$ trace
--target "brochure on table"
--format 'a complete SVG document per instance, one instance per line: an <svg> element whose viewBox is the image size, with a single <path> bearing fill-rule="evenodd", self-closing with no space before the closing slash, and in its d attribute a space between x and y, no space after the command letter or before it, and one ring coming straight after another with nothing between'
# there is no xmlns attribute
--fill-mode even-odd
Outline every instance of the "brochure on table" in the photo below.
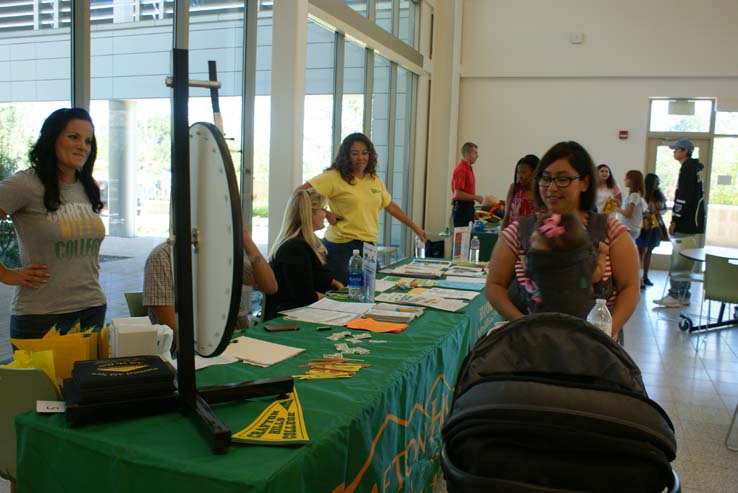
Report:
<svg viewBox="0 0 738 493"><path fill-rule="evenodd" d="M409 263L389 269L383 269L383 273L400 274L398 275L426 278L440 278L443 274L446 265L441 263L430 263L416 259Z"/></svg>
<svg viewBox="0 0 738 493"><path fill-rule="evenodd" d="M377 249L375 245L365 242L363 245L363 265L365 302L372 303L374 302L375 292L375 286L377 267Z"/></svg>
<svg viewBox="0 0 738 493"><path fill-rule="evenodd" d="M449 289L434 287L436 288L415 288L408 292L408 294L420 296L439 298L472 300L479 295L479 292L464 290Z"/></svg>
<svg viewBox="0 0 738 493"><path fill-rule="evenodd" d="M405 293L382 293L376 297L377 301L399 304L407 304L424 306L446 311L455 312L467 306L467 303L457 299L450 299L437 297L423 296L418 296Z"/></svg>
<svg viewBox="0 0 738 493"><path fill-rule="evenodd" d="M467 226L465 227L457 227L453 229L452 246L452 260L456 261L459 260L468 260L469 256L469 251L471 228Z"/></svg>
<svg viewBox="0 0 738 493"><path fill-rule="evenodd" d="M310 305L304 307L281 311L279 313L285 315L285 319L333 325L344 325L348 322L360 316L370 309L374 307L374 303L340 302L325 297Z"/></svg>

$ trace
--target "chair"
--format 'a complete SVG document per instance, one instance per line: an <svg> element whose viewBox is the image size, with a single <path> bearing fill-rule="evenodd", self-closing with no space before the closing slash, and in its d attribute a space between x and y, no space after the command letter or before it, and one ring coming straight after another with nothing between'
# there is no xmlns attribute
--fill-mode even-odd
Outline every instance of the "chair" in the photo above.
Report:
<svg viewBox="0 0 738 493"><path fill-rule="evenodd" d="M706 317L709 318L711 311L711 301L714 300L723 303L719 313L719 322L723 322L724 306L725 303L738 304L738 290L735 289L735 282L738 277L738 265L731 264L727 258L720 257L706 254L706 269L704 275L704 286L702 300L700 307L700 324L702 324L702 316L705 299L708 301L708 309Z"/></svg>
<svg viewBox="0 0 738 493"><path fill-rule="evenodd" d="M693 237L685 237L681 238L671 238L672 247L671 262L669 272L662 293L662 298L664 297L671 280L677 281L700 282L704 282L704 277L702 273L694 272L696 265L696 261L687 258L680 254L681 251L689 249L698 248L697 240ZM680 302L684 300L686 292L679 293L679 298Z"/></svg>
<svg viewBox="0 0 738 493"><path fill-rule="evenodd" d="M125 292L124 295L128 306L130 317L136 317L147 316L148 312L146 308L142 305L143 293L141 292Z"/></svg>
<svg viewBox="0 0 738 493"><path fill-rule="evenodd" d="M4 396L0 405L0 476L15 483L16 471L16 442L14 418L16 414L36 409L36 400L49 400L54 401L61 400L59 393L49 378L42 370L0 367L0 395Z"/></svg>

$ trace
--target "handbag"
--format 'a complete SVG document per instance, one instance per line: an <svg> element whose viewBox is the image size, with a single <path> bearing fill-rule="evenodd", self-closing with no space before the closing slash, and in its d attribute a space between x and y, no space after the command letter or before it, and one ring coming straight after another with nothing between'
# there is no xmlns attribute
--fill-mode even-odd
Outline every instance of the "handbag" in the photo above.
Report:
<svg viewBox="0 0 738 493"><path fill-rule="evenodd" d="M668 229L665 225L665 224L660 214L657 214L656 217L661 234L661 240L664 241L669 241L670 237Z"/></svg>

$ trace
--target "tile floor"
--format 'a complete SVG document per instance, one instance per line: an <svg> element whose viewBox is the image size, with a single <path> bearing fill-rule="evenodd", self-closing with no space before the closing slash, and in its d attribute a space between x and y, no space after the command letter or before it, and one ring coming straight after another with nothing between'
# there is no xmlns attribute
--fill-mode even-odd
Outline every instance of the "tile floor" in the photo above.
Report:
<svg viewBox="0 0 738 493"><path fill-rule="evenodd" d="M652 276L655 285L646 291L626 328L625 347L640 367L650 396L665 408L675 425L679 449L674 466L683 484L683 491L690 493L738 493L738 453L729 451L723 444L734 409L738 403L738 328L724 330L699 336L682 333L677 327L680 310L656 308L652 300L661 297L665 274L655 271ZM110 238L103 243L103 254L132 257L101 264L101 281L108 297L108 318L127 316L127 309L123 295L125 291L141 289L143 267L147 253L161 240L150 238L120 239ZM0 285L0 360L9 357L7 308L9 304L10 290ZM700 285L694 284L693 289L693 302L686 310L696 321L699 313ZM0 479L0 493L8 492L8 483ZM439 484L435 492L445 492L445 485Z"/></svg>

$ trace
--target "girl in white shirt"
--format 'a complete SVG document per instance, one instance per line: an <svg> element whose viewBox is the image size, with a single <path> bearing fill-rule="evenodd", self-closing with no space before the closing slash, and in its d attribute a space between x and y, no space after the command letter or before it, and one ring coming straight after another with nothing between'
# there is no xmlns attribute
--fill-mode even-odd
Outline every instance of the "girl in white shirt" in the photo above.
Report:
<svg viewBox="0 0 738 493"><path fill-rule="evenodd" d="M624 183L630 192L623 202L622 208L617 210L620 216L619 218L628 229L631 236L635 239L640 235L643 219L643 212L648 207L643 198L645 185L643 176L641 172L637 170L631 170L626 173Z"/></svg>

